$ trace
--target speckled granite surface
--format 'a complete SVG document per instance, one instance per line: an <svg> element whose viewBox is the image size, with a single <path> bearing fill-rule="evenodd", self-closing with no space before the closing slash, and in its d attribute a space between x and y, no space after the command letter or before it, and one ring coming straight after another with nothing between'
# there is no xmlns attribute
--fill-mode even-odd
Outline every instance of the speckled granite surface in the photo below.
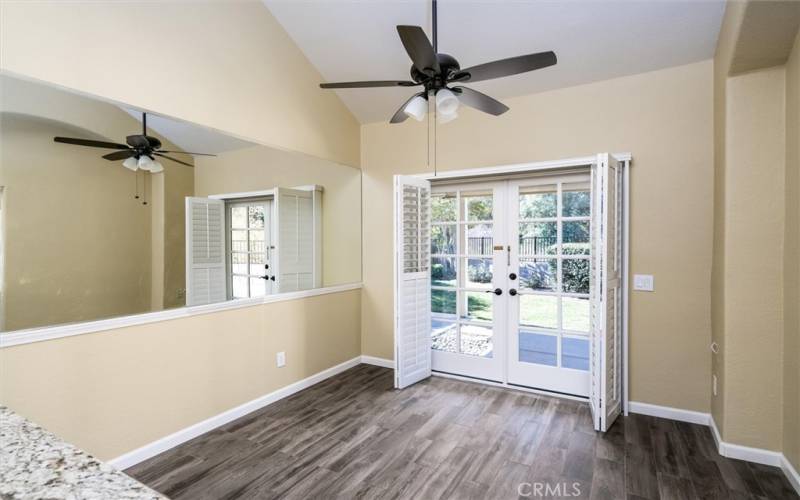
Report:
<svg viewBox="0 0 800 500"><path fill-rule="evenodd" d="M162 499L166 498L123 473L100 461L5 407L0 406L0 499Z"/></svg>

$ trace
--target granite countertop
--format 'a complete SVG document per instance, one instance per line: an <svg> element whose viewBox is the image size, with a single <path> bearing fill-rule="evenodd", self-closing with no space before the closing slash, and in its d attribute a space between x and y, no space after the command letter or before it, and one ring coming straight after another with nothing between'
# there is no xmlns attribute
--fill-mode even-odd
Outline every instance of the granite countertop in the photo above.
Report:
<svg viewBox="0 0 800 500"><path fill-rule="evenodd" d="M162 499L166 498L116 469L96 459L87 453L65 442L53 434L6 408L0 405L0 499Z"/></svg>

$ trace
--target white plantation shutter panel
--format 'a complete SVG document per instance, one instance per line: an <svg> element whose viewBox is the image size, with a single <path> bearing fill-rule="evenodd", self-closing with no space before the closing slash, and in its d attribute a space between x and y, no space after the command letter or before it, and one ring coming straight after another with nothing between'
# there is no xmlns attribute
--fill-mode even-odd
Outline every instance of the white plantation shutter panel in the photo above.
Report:
<svg viewBox="0 0 800 500"><path fill-rule="evenodd" d="M590 399L596 430L607 431L622 410L622 292L621 288L622 262L622 167L610 154L600 154L593 168L592 241L592 257L591 356L591 382Z"/></svg>
<svg viewBox="0 0 800 500"><path fill-rule="evenodd" d="M204 198L187 197L185 213L186 221L186 301L188 306L207 304L227 300L225 250L225 218L223 201Z"/></svg>
<svg viewBox="0 0 800 500"><path fill-rule="evenodd" d="M413 177L395 176L395 357L396 363L395 382L396 388L403 388L431 376L430 298L430 182Z"/></svg>
<svg viewBox="0 0 800 500"><path fill-rule="evenodd" d="M314 256L315 237L313 191L278 188L275 191L277 238L276 242L277 260L277 282L278 292L287 292L314 288Z"/></svg>

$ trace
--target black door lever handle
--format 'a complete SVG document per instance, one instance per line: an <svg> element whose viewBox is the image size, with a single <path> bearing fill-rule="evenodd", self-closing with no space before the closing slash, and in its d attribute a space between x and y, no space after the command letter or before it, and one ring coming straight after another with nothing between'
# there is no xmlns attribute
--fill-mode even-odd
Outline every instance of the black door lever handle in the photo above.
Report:
<svg viewBox="0 0 800 500"><path fill-rule="evenodd" d="M516 289L510 289L509 291L509 295L514 296L518 295L516 294L518 293Z"/></svg>
<svg viewBox="0 0 800 500"><path fill-rule="evenodd" d="M493 290L488 290L484 292L487 293L492 293L499 296L500 295L502 295L502 289L498 288L497 288Z"/></svg>

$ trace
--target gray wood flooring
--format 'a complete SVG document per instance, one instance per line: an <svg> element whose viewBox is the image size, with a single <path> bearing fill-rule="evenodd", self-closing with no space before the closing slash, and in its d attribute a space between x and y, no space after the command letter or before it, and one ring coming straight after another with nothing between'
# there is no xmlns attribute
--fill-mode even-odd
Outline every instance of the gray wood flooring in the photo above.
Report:
<svg viewBox="0 0 800 500"><path fill-rule="evenodd" d="M517 498L521 495L537 498L650 499L783 499L798 498L779 469L719 457L708 427L637 415L619 419L607 434L594 433L587 404L435 377L402 391L393 390L391 370L367 365L361 365L126 470L128 474L173 499L296 498L353 498L486 499Z"/></svg>

